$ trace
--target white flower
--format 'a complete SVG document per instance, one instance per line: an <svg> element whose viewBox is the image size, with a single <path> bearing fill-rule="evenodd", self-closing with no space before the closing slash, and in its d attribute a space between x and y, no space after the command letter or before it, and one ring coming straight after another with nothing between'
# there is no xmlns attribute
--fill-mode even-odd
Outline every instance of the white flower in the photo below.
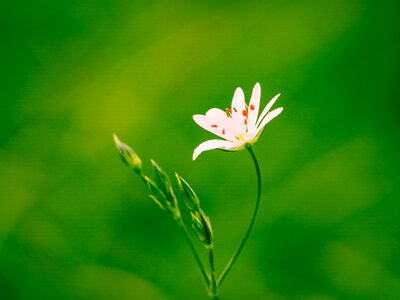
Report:
<svg viewBox="0 0 400 300"><path fill-rule="evenodd" d="M232 102L231 109L222 110L217 108L213 108L207 111L205 115L198 114L193 116L194 121L200 126L210 132L224 139L224 140L213 139L202 143L194 150L193 157L194 161L202 152L214 149L220 149L230 151L236 151L244 149L246 145L251 145L256 142L268 123L282 112L283 108L281 107L269 112L272 106L281 94L276 95L266 106L258 118L260 102L261 88L258 82L253 89L249 105L245 104L245 97L242 89L239 86L235 91Z"/></svg>

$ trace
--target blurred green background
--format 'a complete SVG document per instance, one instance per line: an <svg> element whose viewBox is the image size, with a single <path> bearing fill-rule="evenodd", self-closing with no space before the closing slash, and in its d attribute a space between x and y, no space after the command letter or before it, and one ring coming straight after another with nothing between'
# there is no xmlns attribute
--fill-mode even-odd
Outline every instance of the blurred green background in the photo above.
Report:
<svg viewBox="0 0 400 300"><path fill-rule="evenodd" d="M203 153L196 162L191 161L192 151L198 144L213 137L192 121L192 114L204 113L211 107L229 107L235 87L242 86L248 99L255 82L262 83L262 106L278 92L283 93L276 106L285 107L284 113L271 123L255 148L261 167L264 187L259 217L249 243L221 288L221 299L299 299L322 300L345 299L400 299L400 226L398 81L400 42L399 5L394 1L176 1L136 1L114 0L48 1L6 1L0 4L1 64L0 101L0 299L208 299L195 262L178 229L169 216L149 201L143 183L121 163L112 141L112 133L116 132L139 153L144 161L153 158L171 174L177 170L197 190L205 210L211 217L215 233L217 269L221 271L243 234L255 200L255 175L250 156L245 152L228 153L217 151Z"/></svg>

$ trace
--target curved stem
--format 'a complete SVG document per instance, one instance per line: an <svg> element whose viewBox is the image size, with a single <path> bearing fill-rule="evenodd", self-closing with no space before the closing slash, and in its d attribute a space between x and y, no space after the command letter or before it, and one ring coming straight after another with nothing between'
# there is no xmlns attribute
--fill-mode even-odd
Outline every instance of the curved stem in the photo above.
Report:
<svg viewBox="0 0 400 300"><path fill-rule="evenodd" d="M261 178L260 169L255 155L251 147L251 146L247 147L247 148L253 160L256 171L257 177L257 196L255 205L253 213L251 217L251 219L246 232L243 238L234 254L221 274L217 282L218 286L222 283L223 280L226 276L229 271L240 254L249 236L255 222L255 221L259 206L261 194Z"/></svg>
<svg viewBox="0 0 400 300"><path fill-rule="evenodd" d="M208 289L210 285L210 280L205 268L198 254L195 246L193 242L192 238L191 238L186 226L181 218L177 219L179 225L182 229L184 233L184 235L192 251L196 261L198 265L205 283L207 288Z"/></svg>
<svg viewBox="0 0 400 300"><path fill-rule="evenodd" d="M218 286L215 268L214 255L214 251L212 243L208 248L208 252L211 277L210 288L211 295L212 299L219 299L218 294Z"/></svg>

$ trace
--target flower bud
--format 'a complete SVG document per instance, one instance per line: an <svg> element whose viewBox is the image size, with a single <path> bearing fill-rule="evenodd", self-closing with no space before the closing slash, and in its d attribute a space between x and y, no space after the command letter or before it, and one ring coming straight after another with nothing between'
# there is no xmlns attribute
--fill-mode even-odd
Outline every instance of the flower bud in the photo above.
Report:
<svg viewBox="0 0 400 300"><path fill-rule="evenodd" d="M199 211L200 209L200 202L196 194L189 184L182 178L179 174L175 173L179 187L181 193L184 198L186 204L190 211Z"/></svg>
<svg viewBox="0 0 400 300"><path fill-rule="evenodd" d="M116 135L114 134L113 138L116 146L124 163L130 167L133 171L140 175L142 174L142 162L139 156L126 144L120 141Z"/></svg>
<svg viewBox="0 0 400 300"><path fill-rule="evenodd" d="M213 235L211 225L211 223L209 219L204 213L201 209L200 211L193 211L191 212L192 222L193 220L192 226L196 233L200 241L207 247L213 244Z"/></svg>
<svg viewBox="0 0 400 300"><path fill-rule="evenodd" d="M177 206L177 202L175 194L174 194L170 179L169 178L165 171L153 160L151 160L151 164L152 164L156 179L156 183L157 181L161 187L161 189L165 195L166 199L169 203L168 204L174 207Z"/></svg>

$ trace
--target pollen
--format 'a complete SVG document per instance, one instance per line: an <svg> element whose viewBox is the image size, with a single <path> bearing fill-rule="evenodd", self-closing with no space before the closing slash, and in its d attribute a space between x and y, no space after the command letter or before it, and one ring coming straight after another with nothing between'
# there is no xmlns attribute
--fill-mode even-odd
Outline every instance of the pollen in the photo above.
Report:
<svg viewBox="0 0 400 300"><path fill-rule="evenodd" d="M255 108L253 104L251 104L249 108L251 108L249 109L253 111Z"/></svg>
<svg viewBox="0 0 400 300"><path fill-rule="evenodd" d="M244 109L242 112L243 116L245 116L246 118L247 114L247 110Z"/></svg>

